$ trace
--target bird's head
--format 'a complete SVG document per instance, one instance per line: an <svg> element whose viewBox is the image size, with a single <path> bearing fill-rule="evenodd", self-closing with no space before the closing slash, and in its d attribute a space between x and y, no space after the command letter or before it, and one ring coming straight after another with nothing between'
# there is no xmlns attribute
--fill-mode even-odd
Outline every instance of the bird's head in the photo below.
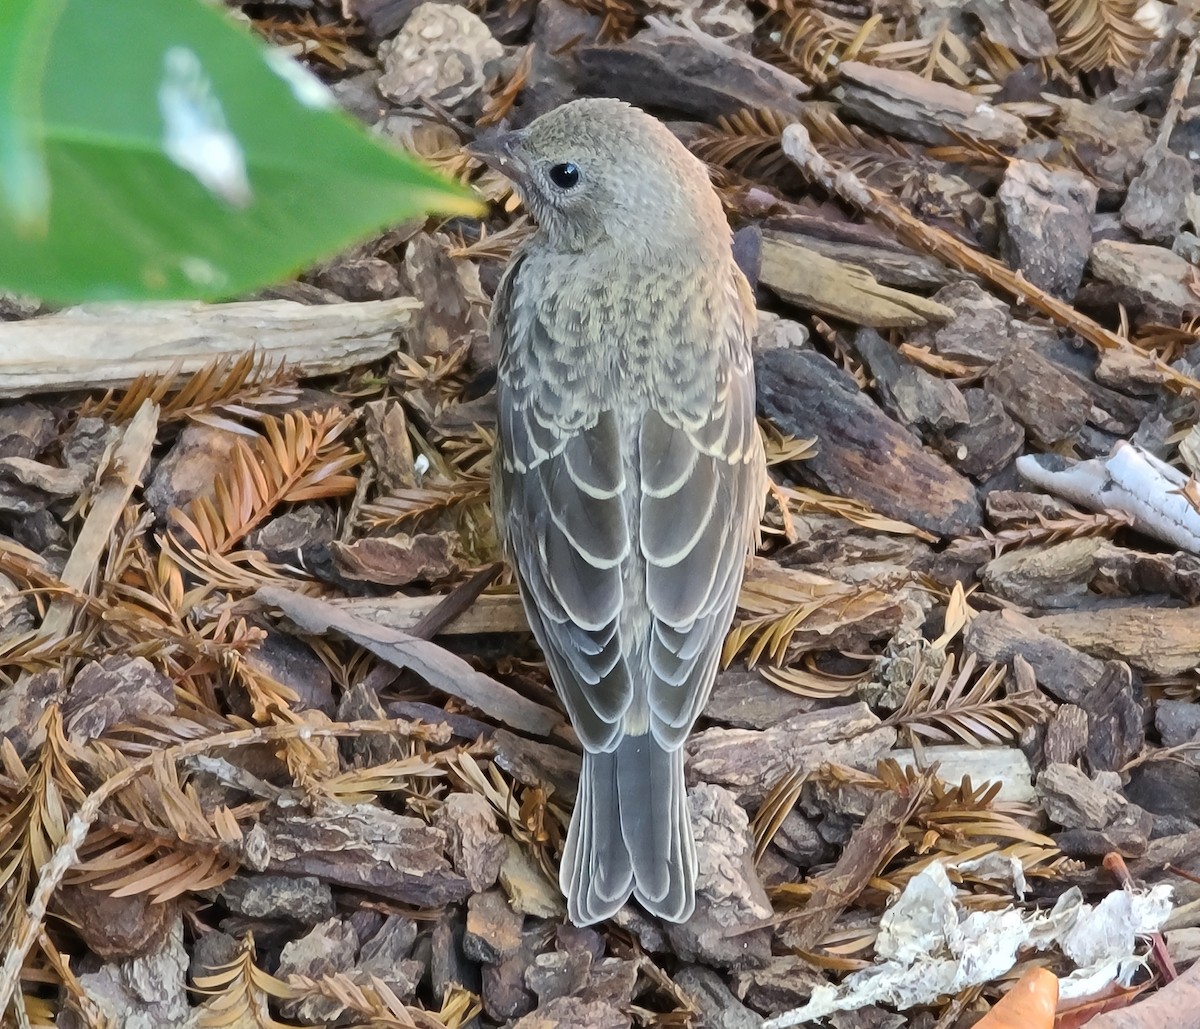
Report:
<svg viewBox="0 0 1200 1029"><path fill-rule="evenodd" d="M618 100L581 98L546 113L522 129L479 138L467 151L509 177L552 246L566 252L581 252L611 243L629 252L642 251L646 256L682 249L692 250L716 232L727 249L729 236L720 203L710 183L706 167L683 146L660 121Z"/></svg>

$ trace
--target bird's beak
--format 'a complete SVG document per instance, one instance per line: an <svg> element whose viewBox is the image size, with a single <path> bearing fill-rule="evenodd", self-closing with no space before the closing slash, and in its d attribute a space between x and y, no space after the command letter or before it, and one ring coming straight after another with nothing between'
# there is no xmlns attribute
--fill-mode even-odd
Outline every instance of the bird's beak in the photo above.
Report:
<svg viewBox="0 0 1200 1029"><path fill-rule="evenodd" d="M515 172L519 171L518 150L525 137L524 131L513 131L492 133L478 138L464 148L468 154L501 173L512 177Z"/></svg>

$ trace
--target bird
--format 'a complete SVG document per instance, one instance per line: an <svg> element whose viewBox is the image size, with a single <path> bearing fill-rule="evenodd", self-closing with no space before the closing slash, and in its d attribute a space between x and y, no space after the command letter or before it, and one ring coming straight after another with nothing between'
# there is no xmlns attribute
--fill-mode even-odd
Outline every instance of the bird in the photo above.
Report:
<svg viewBox="0 0 1200 1029"><path fill-rule="evenodd" d="M522 127L478 138L466 151L509 178L536 225L535 233L514 252L495 292L489 325L497 354L497 435L492 478L492 503L500 542L514 572L527 619L583 750L579 787L559 870L569 920L582 927L612 917L630 898L666 922L686 922L694 913L698 862L684 774L684 744L711 691L745 568L762 516L768 475L756 418L752 348L757 313L752 290L734 260L730 228L706 167L655 117L616 99L585 97L554 108Z"/></svg>

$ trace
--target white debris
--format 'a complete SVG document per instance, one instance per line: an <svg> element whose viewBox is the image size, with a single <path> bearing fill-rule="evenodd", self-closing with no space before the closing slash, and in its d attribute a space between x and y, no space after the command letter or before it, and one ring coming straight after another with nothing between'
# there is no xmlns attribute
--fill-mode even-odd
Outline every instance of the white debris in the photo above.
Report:
<svg viewBox="0 0 1200 1029"><path fill-rule="evenodd" d="M197 54L186 47L176 46L165 51L163 65L163 77L158 90L158 104L164 124L163 150L172 162L195 177L207 190L235 207L245 207L253 199L243 152L238 141L227 126L223 110Z"/></svg>
<svg viewBox="0 0 1200 1029"><path fill-rule="evenodd" d="M1079 889L1068 890L1049 913L1026 913L1016 909L963 912L943 862L933 862L911 880L896 903L884 914L876 943L877 965L849 975L840 985L817 987L806 1005L766 1021L763 1029L779 1029L806 1024L839 1011L855 1010L873 1004L885 1004L903 1010L1001 978L1016 964L1018 951L1029 946L1041 950L1057 947L1079 967L1060 982L1060 996L1067 1000L1085 996L1114 980L1126 985L1142 961L1135 954L1136 940L1161 928L1172 910L1170 885L1160 885L1143 893L1115 892L1093 907L1083 902Z"/></svg>
<svg viewBox="0 0 1200 1029"><path fill-rule="evenodd" d="M318 78L286 52L278 48L267 48L265 55L267 66L289 86L295 99L305 107L315 110L327 110L336 109L338 105L336 98L330 89Z"/></svg>
<svg viewBox="0 0 1200 1029"><path fill-rule="evenodd" d="M1023 455L1014 462L1021 477L1036 486L1100 512L1115 510L1132 516L1139 531L1195 554L1200 554L1200 512L1192 501L1199 488L1195 480L1135 445L1119 441L1108 458L1084 461L1062 467L1062 459L1049 455Z"/></svg>

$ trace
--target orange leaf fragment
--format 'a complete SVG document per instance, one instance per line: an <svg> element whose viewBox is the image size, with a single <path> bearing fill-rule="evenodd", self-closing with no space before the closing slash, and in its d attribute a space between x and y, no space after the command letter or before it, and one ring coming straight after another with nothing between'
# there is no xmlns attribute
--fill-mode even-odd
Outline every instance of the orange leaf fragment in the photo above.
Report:
<svg viewBox="0 0 1200 1029"><path fill-rule="evenodd" d="M1057 976L1045 968L1035 967L1026 972L1017 983L992 1009L977 1025L975 1029L1053 1029L1059 989Z"/></svg>

